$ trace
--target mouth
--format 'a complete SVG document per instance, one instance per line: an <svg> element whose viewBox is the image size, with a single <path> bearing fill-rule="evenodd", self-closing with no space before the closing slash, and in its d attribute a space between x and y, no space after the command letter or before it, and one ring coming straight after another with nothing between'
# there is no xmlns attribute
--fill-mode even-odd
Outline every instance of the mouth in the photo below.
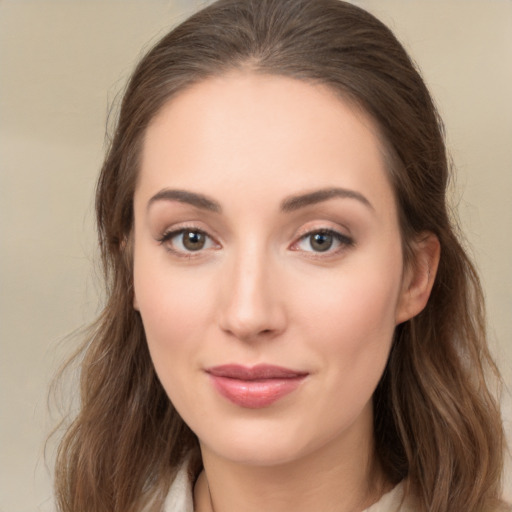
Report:
<svg viewBox="0 0 512 512"><path fill-rule="evenodd" d="M208 368L206 372L209 376L214 387L224 398L241 407L254 409L267 407L296 390L308 375L308 373L273 365L262 364L251 367L231 364Z"/></svg>

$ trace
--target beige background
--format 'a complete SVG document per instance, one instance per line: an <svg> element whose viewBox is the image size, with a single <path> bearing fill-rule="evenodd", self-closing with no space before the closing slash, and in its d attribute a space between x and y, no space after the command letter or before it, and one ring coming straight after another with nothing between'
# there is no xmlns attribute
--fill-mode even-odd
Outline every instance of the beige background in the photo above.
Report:
<svg viewBox="0 0 512 512"><path fill-rule="evenodd" d="M1 387L0 430L0 512L52 511L51 480L43 456L44 439L58 416L48 414L47 399L49 379L77 341L64 336L91 319L98 310L93 261L95 256L92 207L94 182L102 157L107 113L142 50L202 2L173 0L99 1L0 0L0 223L1 235L0 278L0 383ZM489 321L493 347L508 384L512 386L512 1L508 0L375 0L358 2L389 23L419 64L445 118L449 145L459 171L454 197L482 277L488 300ZM512 422L511 405L507 401L505 413L509 434ZM509 471L506 486L508 497L512 500L512 477Z"/></svg>

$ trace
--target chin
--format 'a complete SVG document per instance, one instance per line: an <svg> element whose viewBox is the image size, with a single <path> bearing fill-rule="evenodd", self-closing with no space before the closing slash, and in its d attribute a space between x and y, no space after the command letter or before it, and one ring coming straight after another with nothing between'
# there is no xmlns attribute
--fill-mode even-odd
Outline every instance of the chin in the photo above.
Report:
<svg viewBox="0 0 512 512"><path fill-rule="evenodd" d="M274 443L262 445L262 442L256 442L251 445L247 443L230 443L229 446L219 446L208 448L222 458L236 464L251 466L267 467L284 465L300 459L304 455L301 450L296 447L281 443Z"/></svg>
<svg viewBox="0 0 512 512"><path fill-rule="evenodd" d="M217 430L214 436L208 434L199 440L202 448L214 453L218 456L237 464L256 466L275 466L284 465L307 457L316 451L321 451L324 446L330 444L333 436L326 435L322 436L308 436L308 432L304 428L286 425L270 425L266 422L252 422L252 424L239 425L235 428L221 430Z"/></svg>

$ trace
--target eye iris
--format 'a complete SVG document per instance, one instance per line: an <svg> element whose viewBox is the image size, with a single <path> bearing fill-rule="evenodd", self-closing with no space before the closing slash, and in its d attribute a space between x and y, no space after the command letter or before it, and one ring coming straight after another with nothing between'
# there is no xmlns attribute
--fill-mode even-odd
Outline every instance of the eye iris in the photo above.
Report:
<svg viewBox="0 0 512 512"><path fill-rule="evenodd" d="M320 252L324 252L331 248L333 241L333 236L328 233L316 233L310 237L310 244L313 250Z"/></svg>
<svg viewBox="0 0 512 512"><path fill-rule="evenodd" d="M205 244L205 234L195 231L187 231L183 233L183 245L186 249L191 251L195 251L199 250L203 248Z"/></svg>

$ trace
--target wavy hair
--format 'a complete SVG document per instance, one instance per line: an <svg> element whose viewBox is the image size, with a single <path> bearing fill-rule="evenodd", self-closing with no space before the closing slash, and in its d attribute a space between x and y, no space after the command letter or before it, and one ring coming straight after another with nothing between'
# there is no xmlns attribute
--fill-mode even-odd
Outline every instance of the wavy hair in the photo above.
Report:
<svg viewBox="0 0 512 512"><path fill-rule="evenodd" d="M426 308L417 316L398 326L388 364L373 397L376 455L388 479L394 483L406 479L406 493L416 499L418 512L481 512L497 506L502 472L504 439L499 406L491 391L489 378L500 378L487 347L483 296L477 273L462 247L457 227L447 207L446 190L450 175L442 124L423 80L400 43L386 26L361 8L338 0L220 0L192 16L164 37L143 58L132 75L123 98L117 125L99 177L96 195L97 224L107 295L105 307L80 352L81 376L80 411L62 439L57 456L55 487L60 512L133 512L143 510L160 510L170 483L187 453L197 450L197 440L170 403L153 369L140 316L133 308L132 257L133 199L145 129L164 104L192 84L237 69L323 84L368 113L378 127L386 153L386 164L397 202L406 264L413 261L412 242L423 231L434 232L441 244L441 258L435 283Z"/></svg>

